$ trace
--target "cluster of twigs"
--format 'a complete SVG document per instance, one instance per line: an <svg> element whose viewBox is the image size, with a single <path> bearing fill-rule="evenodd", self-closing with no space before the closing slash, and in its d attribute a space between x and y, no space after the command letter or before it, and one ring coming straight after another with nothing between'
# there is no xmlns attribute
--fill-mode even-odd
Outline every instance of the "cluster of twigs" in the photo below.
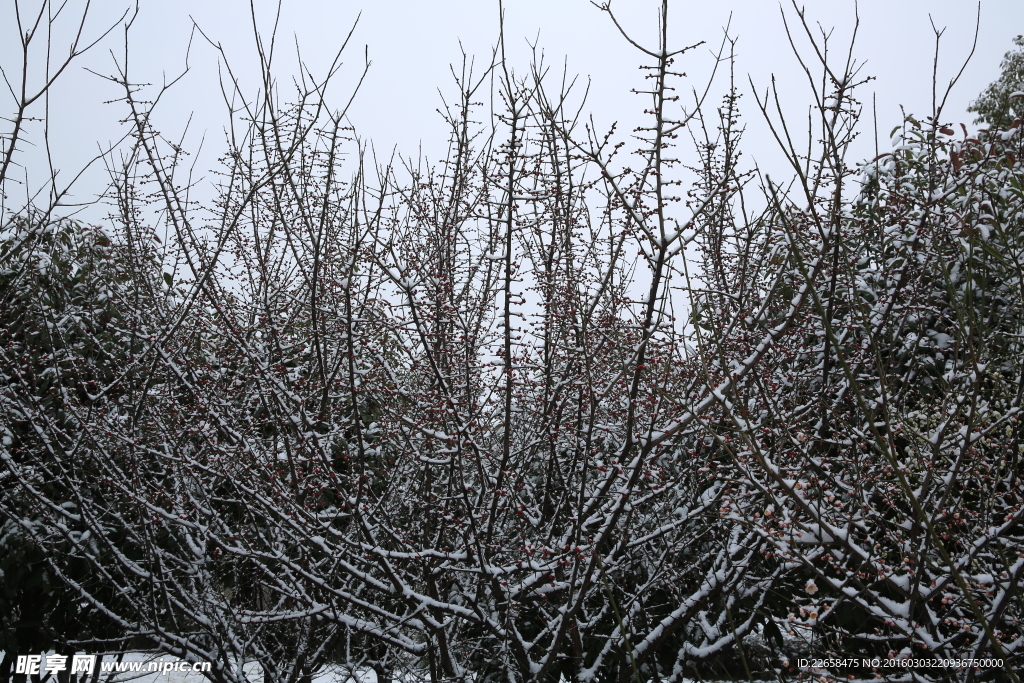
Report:
<svg viewBox="0 0 1024 683"><path fill-rule="evenodd" d="M644 53L648 123L625 141L582 118L570 83L554 91L541 59L518 75L499 50L486 74L463 73L458 99L448 107L449 153L441 164L378 163L324 97L329 79L298 82L290 104L280 100L263 42L257 41L265 87L253 98L228 79L231 129L212 205L195 208L182 149L161 137L123 62L110 79L121 87L131 133L117 157L106 155L113 215L102 228L60 217L57 178L21 209L10 198L27 113L86 44L77 38L64 64L33 94L26 65L0 167L5 202L0 235L0 431L0 530L4 672L19 651L148 648L213 664L215 681L243 681L246 662L258 662L267 680L304 681L325 666L438 680L681 680L688 676L751 676L786 669L797 655L999 660L1010 678L1021 657L1021 540L1022 263L1024 208L1019 126L973 138L940 125L941 108L894 131L892 151L856 168L847 157L860 112L858 67L849 56L838 68L799 10L793 31L812 39L815 102L803 143L769 91L757 100L794 169L785 186L741 170L738 94L733 86L718 106L677 94L676 62L692 49L669 50L665 1L657 50L627 39ZM915 673L921 680L974 680L982 670L964 666ZM33 29L23 27L25 63L50 7L46 1ZM728 37L714 59L732 72ZM492 118L475 124L488 86Z"/></svg>

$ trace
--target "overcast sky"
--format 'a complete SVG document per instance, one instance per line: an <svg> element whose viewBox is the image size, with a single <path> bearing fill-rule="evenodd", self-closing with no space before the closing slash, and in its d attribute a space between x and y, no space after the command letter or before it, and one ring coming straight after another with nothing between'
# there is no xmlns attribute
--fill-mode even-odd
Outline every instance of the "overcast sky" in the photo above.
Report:
<svg viewBox="0 0 1024 683"><path fill-rule="evenodd" d="M373 140L378 153L397 147L405 154L415 154L420 143L431 158L443 152L446 134L436 110L441 104L439 92L455 93L449 64L461 62L463 49L482 69L498 36L498 3L487 0L358 0L342 2L287 0L281 8L278 79L285 83L293 73L296 41L310 70L321 74L359 16L331 100L339 108L346 102L368 54L372 67L349 115L361 136ZM940 92L967 56L974 36L977 5L963 0L860 0L860 24L854 55L865 64L861 75L878 78L860 92L869 112L875 95L880 128L887 143L888 131L901 122L900 104L910 113L925 117L931 111L934 26L943 30L938 65ZM607 16L586 0L505 0L505 40L513 67L525 70L529 61L529 42L538 41L549 64L560 71L562 65L591 85L587 108L601 125L630 120L646 103L628 90L641 86L643 56L623 40ZM805 118L809 95L806 79L788 44L778 4L767 0L675 1L670 2L670 47L709 41L677 64L693 87L701 86L710 66L709 48L718 44L731 15L730 33L737 38L737 72L748 130L747 154L770 166L774 152L753 102L748 77L763 90L774 74L789 113ZM193 20L211 38L221 43L245 85L254 91L259 85L253 68L253 37L248 0L143 1L129 36L130 71L136 81L155 82L183 71ZM70 170L94 153L97 145L118 138L121 108L104 102L117 96L116 88L82 67L101 73L112 72L112 53L124 56L124 33L115 33L65 76L50 105L58 165ZM208 167L223 144L224 109L217 84L218 54L197 36L188 57L189 72L161 106L158 124L167 136L179 136L189 115L193 116L186 148L205 134L207 151L199 165ZM1024 4L1018 0L982 0L978 46L942 117L949 122L971 122L966 106L998 73L999 62L1015 35L1024 32ZM814 0L806 4L808 18L834 31L831 46L837 56L845 53L854 24L855 3L847 0ZM650 0L615 1L613 6L627 30L643 43L656 46L657 3ZM13 0L2 0L0 15L0 58L6 69L18 64L14 46ZM119 0L102 0L86 25L94 34L128 5ZM254 0L259 26L267 34L274 22L277 2ZM96 177L80 186L78 196L84 200L97 185ZM23 159L33 173L40 158L27 153ZM861 155L870 156L874 143L864 137ZM793 19L792 6L782 6ZM24 9L35 3L21 0Z"/></svg>

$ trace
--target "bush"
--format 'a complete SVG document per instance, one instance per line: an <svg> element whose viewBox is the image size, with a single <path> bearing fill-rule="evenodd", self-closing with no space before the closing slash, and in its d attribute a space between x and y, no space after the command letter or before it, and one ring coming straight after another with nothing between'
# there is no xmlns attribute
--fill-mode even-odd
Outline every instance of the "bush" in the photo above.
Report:
<svg viewBox="0 0 1024 683"><path fill-rule="evenodd" d="M4 341L2 542L43 571L13 578L14 597L37 581L55 587L53 613L97 615L76 631L52 618L31 640L5 621L10 647L101 647L100 639L213 663L212 680L242 681L245 662L259 661L267 680L306 680L326 666L443 680L643 680L774 675L801 653L857 657L1002 658L1011 677L1020 657L1021 508L1022 171L1019 127L961 138L934 116L893 130L893 151L854 168L848 158L859 114L857 74L824 64L808 158L758 99L795 167L791 185L756 184L740 167L740 97L731 87L718 105L678 115L672 88L682 51L644 50L651 76L649 125L637 130L635 160L621 161L619 138L569 115L580 108L569 86L554 91L540 62L522 77L500 62L481 77L467 72L449 109L450 154L441 164L372 167L362 144L323 100L327 82L305 83L290 106L262 92L233 123L214 204L197 211L176 179L184 155L150 128L151 110L123 68L110 79L121 87L135 133L111 184L111 227L92 229L41 210L7 214L0 254ZM485 84L494 92L492 119L474 124ZM685 164L675 142L685 130L697 144ZM167 229L162 244L145 218L155 214Z"/></svg>

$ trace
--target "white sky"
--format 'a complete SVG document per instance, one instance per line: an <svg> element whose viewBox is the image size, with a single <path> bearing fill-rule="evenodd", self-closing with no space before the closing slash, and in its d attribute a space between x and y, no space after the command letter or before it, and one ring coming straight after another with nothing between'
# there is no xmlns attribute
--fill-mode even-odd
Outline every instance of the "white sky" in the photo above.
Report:
<svg viewBox="0 0 1024 683"><path fill-rule="evenodd" d="M440 105L439 89L452 96L455 92L449 64L462 62L460 46L482 67L498 37L497 0L356 0L352 1L286 0L279 30L279 82L284 83L293 75L296 39L312 72L321 74L361 11L361 16L331 98L335 106L343 106L362 67L365 47L373 66L349 114L359 133L385 154L395 145L405 154L415 154L418 144L433 159L445 150L446 131L436 110ZM938 66L940 89L957 72L970 49L978 6L963 0L860 0L860 27L854 55L866 64L861 74L878 78L859 93L868 111L860 157L872 156L870 109L872 92L876 93L879 125L885 146L889 131L901 122L900 105L920 117L931 112L931 73L936 39L928 16L944 31ZM778 3L766 0L672 1L670 5L671 44L674 48L707 39L709 45L688 54L677 66L689 75L688 85L700 86L710 64L708 48L717 45L732 13L731 33L738 38L737 79L744 97L740 104L749 128L745 152L770 168L779 161L754 103L747 75L763 90L774 73L791 115L805 119L809 95L806 80L786 40ZM537 38L555 71L566 59L569 72L590 80L589 110L602 125L618 120L629 126L646 102L628 90L642 86L641 55L625 43L606 16L585 0L505 0L506 42L514 68L525 70L528 65L527 39ZM157 83L182 71L193 20L212 38L222 42L233 65L253 92L257 86L248 0L143 0L129 39L130 69L135 80ZM49 106L57 165L70 171L95 153L97 143L118 139L123 108L103 102L117 97L116 88L81 67L110 74L113 53L123 55L123 34L116 33L65 75ZM189 116L193 115L187 149L205 132L207 153L200 158L199 168L209 167L222 147L224 110L217 81L217 54L196 36L189 59L190 71L159 106L158 125L168 137L179 137ZM945 121L971 123L965 106L998 74L999 61L1016 34L1024 32L1024 4L1018 0L982 0L978 47L943 115ZM805 5L809 18L835 30L832 49L844 56L853 24L855 3L848 0L813 0ZM654 46L657 1L617 0L612 4L626 28L638 39ZM15 48L14 0L0 3L0 61L6 69L19 65ZM129 5L122 0L99 0L87 25L94 33ZM261 28L270 31L277 2L254 0ZM45 173L40 155L28 151L21 159L32 175ZM100 185L101 173L79 184L77 196L85 201ZM10 113L9 99L3 99L0 116ZM24 10L34 5L34 0L19 0ZM38 135L38 124L27 132Z"/></svg>

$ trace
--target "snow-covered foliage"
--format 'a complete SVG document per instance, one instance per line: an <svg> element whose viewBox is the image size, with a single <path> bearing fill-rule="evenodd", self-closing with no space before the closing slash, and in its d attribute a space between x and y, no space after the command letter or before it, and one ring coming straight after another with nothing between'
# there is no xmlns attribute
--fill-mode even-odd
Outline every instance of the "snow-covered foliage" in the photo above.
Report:
<svg viewBox="0 0 1024 683"><path fill-rule="evenodd" d="M748 521L767 544L768 557L793 569L772 615L787 618L789 630L815 638L815 651L883 657L908 647L915 657L976 657L978 652L1018 653L1022 643L1018 589L1024 569L1021 493L1021 332L1024 322L1021 272L1024 214L1018 128L982 139L955 138L952 129L909 122L894 138L894 151L859 167L860 191L841 211L785 207L775 218L795 261L782 286L810 291L810 301L795 317L768 306L768 312L731 310L715 329L737 319L773 322L773 316L788 315L792 325L741 390L719 402L725 424L716 437L737 466L737 497L729 502L728 515ZM743 330L727 337L733 344L754 344ZM715 352L722 368L727 358Z"/></svg>
<svg viewBox="0 0 1024 683"><path fill-rule="evenodd" d="M974 123L982 123L1003 130L1011 128L1014 120L1024 114L1024 35L1018 35L1013 41L1016 47L1005 54L1001 64L1000 77L983 90L978 97L967 110L979 114Z"/></svg>
<svg viewBox="0 0 1024 683"><path fill-rule="evenodd" d="M33 210L4 215L0 243L0 565L4 651L152 648L188 660L213 662L213 680L240 681L256 661L268 680L303 681L325 666L374 671L381 682L410 672L433 681L667 680L771 673L796 652L826 657L1004 658L1008 672L1022 662L1022 468L1024 171L1020 124L978 138L911 117L892 134L892 151L853 169L846 158L858 116L856 69L823 71L808 157L764 99L757 100L794 164L794 182L783 187L741 170L738 94L682 114L672 89L678 52L650 51L649 126L637 130L635 155L623 162L618 137L579 120L572 87L550 92L542 64L521 77L502 64L482 78L465 73L459 97L446 109L451 150L444 162L373 165L364 147L323 102L324 84L298 82L294 105L281 105L274 89L239 101L212 206L191 205L181 149L152 131L148 107L126 73L117 74L135 141L111 172L111 221L102 230ZM921 670L919 680L967 680L969 672ZM475 122L489 86L495 114L484 126ZM691 163L675 143L681 133L696 143ZM33 616L29 593L50 595Z"/></svg>

